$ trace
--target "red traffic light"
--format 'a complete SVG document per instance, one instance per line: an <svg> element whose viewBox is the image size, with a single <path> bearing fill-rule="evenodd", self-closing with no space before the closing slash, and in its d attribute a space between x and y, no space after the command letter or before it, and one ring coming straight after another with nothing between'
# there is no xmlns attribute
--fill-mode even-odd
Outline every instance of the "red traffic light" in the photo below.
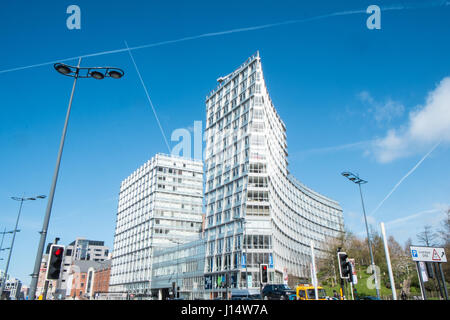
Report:
<svg viewBox="0 0 450 320"><path fill-rule="evenodd" d="M264 271L267 270L267 266L265 265L263 265L263 269Z"/></svg>
<svg viewBox="0 0 450 320"><path fill-rule="evenodd" d="M63 251L62 248L58 248L54 253L55 256L59 256L62 255Z"/></svg>

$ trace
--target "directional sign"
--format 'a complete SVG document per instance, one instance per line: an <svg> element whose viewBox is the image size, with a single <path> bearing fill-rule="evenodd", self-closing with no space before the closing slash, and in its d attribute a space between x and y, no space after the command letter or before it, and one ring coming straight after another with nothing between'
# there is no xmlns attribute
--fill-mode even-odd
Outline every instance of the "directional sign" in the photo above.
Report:
<svg viewBox="0 0 450 320"><path fill-rule="evenodd" d="M411 255L413 260L414 261L435 262L447 262L445 251L443 248L426 247L410 246Z"/></svg>

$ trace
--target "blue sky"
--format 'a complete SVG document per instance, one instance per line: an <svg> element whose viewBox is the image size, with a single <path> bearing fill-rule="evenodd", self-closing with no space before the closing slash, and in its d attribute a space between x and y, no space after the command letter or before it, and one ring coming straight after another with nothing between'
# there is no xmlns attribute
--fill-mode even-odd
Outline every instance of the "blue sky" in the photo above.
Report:
<svg viewBox="0 0 450 320"><path fill-rule="evenodd" d="M386 223L387 232L403 244L409 237L413 238L425 224L437 225L443 216L443 209L450 205L449 84L443 80L450 76L450 3L445 1L318 1L311 3L296 1L229 1L219 3L208 1L128 1L48 1L37 3L22 1L3 1L0 7L0 148L0 229L13 230L18 207L10 196L48 194L52 177L72 81L55 72L50 64L13 71L7 70L124 48L124 40L132 47L212 33L298 20L292 23L246 31L207 36L132 51L169 142L172 130L192 127L195 120L205 121L205 95L216 86L216 79L231 72L249 56L259 49L268 88L275 105L287 128L290 170L303 183L341 203L347 228L363 236L365 232L357 187L339 175L344 169L357 173L370 182L363 187L367 212L374 227L378 230L380 220ZM110 65L123 68L127 74L120 80L81 79L77 86L47 240L59 237L64 245L78 237L101 240L112 247L119 187L122 180L157 152L168 151L129 55L126 51L83 58L82 66ZM33 267L46 201L39 200L24 205L9 272L28 284ZM363 12L371 3L381 6L381 30L369 30L365 24L369 15ZM69 30L66 26L66 7L76 3L81 9L81 30ZM373 211L403 177L440 141L442 141L399 186L372 216ZM3 251L0 268L4 269L7 256ZM4 246L12 239L6 236Z"/></svg>

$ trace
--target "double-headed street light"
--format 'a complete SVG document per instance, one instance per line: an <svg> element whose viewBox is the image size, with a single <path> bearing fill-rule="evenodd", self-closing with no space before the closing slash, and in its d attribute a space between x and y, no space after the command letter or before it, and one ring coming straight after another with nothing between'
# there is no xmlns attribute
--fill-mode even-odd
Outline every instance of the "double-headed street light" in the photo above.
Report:
<svg viewBox="0 0 450 320"><path fill-rule="evenodd" d="M380 298L380 295L378 282L376 269L372 250L372 246L371 242L370 237L367 221L365 209L362 193L361 186L361 184L365 184L368 182L367 181L360 178L359 176L347 171L348 172L342 172L342 176L343 176L347 178L351 181L359 186L360 195L361 199L364 217L367 234L368 243L370 255L371 259L372 267L375 277L375 283L377 295L378 298Z"/></svg>
<svg viewBox="0 0 450 320"><path fill-rule="evenodd" d="M124 71L121 69L113 67L80 67L81 61L80 57L77 66L72 66L61 63L56 63L54 67L60 74L74 78L73 85L68 107L57 159L56 166L51 186L43 225L35 262L30 285L30 299L34 301L36 291L40 267L44 249L49 222L51 213L55 190L59 172L60 165L67 129L75 89L78 78L93 78L99 80L109 77L115 79L119 79L123 77Z"/></svg>
<svg viewBox="0 0 450 320"><path fill-rule="evenodd" d="M10 261L13 248L15 240L16 233L21 230L17 229L21 212L23 203L24 201L28 201L32 200L33 201L37 199L43 199L47 196L41 195L37 195L39 196L26 198L24 197L12 197L10 198L14 200L20 202L20 204L18 213L14 230L6 232L6 231L2 232L4 237L5 233L12 233L13 235L10 247L9 248L9 252L5 270L5 273L2 282L0 290L0 299L2 298L6 283L9 266ZM3 237L2 238L2 245L3 243Z"/></svg>

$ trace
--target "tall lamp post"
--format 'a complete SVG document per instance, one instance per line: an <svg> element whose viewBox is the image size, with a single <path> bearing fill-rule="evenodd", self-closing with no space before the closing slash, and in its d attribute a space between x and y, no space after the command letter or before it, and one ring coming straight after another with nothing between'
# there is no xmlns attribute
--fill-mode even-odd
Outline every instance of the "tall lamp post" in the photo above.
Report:
<svg viewBox="0 0 450 320"><path fill-rule="evenodd" d="M245 232L246 230L246 226L245 226L247 222L245 219L245 217L241 217L239 220L241 221L241 225L243 229L243 236L242 245L244 250L245 248L245 279L247 298L247 300L249 296L248 277L248 267L247 269L248 263L248 254L247 247L248 249L248 244L246 240L246 236ZM242 267L242 262L241 265Z"/></svg>
<svg viewBox="0 0 450 320"><path fill-rule="evenodd" d="M354 183L358 185L359 188L362 205L367 235L369 250L371 259L372 267L375 277L375 281L376 291L378 299L380 299L380 294L377 275L372 249L372 247L368 226L365 209L362 193L361 186L361 184L365 184L368 182L367 181L360 178L359 177L359 176L354 174L350 172L342 172L342 176L346 177L347 178Z"/></svg>
<svg viewBox="0 0 450 320"><path fill-rule="evenodd" d="M176 244L177 244L177 261L176 266L177 264L176 271L176 293L175 298L178 298L179 293L178 288L179 264L180 263L179 250L180 241L179 241L172 239L168 238L167 240L168 240Z"/></svg>
<svg viewBox="0 0 450 320"><path fill-rule="evenodd" d="M55 190L59 172L60 165L70 113L75 89L78 78L93 78L99 80L109 77L115 79L119 79L123 77L124 71L118 68L110 67L80 67L81 61L80 57L78 63L77 67L59 63L54 64L54 67L60 74L74 78L73 85L68 107L64 126L57 158L57 161L51 186L46 210L38 248L30 285L30 299L34 301L36 291L40 267L44 249L49 222L51 213Z"/></svg>
<svg viewBox="0 0 450 320"><path fill-rule="evenodd" d="M3 292L5 288L10 261L12 253L15 240L16 233L21 230L17 229L22 208L23 204L24 201L28 201L32 200L33 201L37 199L43 199L47 196L42 195L38 195L40 196L26 198L24 197L12 197L10 198L14 200L20 202L19 210L18 213L14 230L7 233L12 233L13 235L10 247L7 261L5 271L0 290L0 297L3 297ZM5 231L3 234L4 235ZM3 243L3 238L2 241Z"/></svg>
<svg viewBox="0 0 450 320"><path fill-rule="evenodd" d="M0 245L0 252L4 250L7 250L11 248L3 248L3 245L5 234L12 234L15 232L13 231L6 231L6 227L3 232L0 232L2 235L2 239ZM16 232L20 232L20 230L16 230ZM3 260L3 258L0 258L0 260Z"/></svg>

